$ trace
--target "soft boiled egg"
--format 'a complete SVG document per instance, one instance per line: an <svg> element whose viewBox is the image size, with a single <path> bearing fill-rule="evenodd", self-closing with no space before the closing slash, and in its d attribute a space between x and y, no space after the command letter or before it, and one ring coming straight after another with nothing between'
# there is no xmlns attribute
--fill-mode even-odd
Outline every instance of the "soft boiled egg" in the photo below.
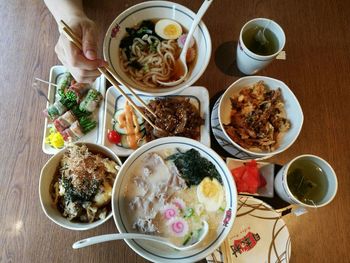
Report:
<svg viewBox="0 0 350 263"><path fill-rule="evenodd" d="M214 212L218 210L221 206L223 202L224 197L224 193L223 188L219 181L215 178L211 179L209 177L205 177L198 186L197 189L197 195L199 202L203 204L205 208L208 212Z"/></svg>
<svg viewBox="0 0 350 263"><path fill-rule="evenodd" d="M181 36L182 32L182 28L181 25L174 21L169 19L162 19L158 21L155 26L155 30L156 34L160 36L161 38L169 40L170 39L176 39Z"/></svg>

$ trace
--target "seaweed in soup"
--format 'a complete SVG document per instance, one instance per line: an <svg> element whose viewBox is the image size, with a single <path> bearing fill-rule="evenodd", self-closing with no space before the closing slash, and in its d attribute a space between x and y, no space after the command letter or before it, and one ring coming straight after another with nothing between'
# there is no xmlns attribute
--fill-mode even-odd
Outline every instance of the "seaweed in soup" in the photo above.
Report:
<svg viewBox="0 0 350 263"><path fill-rule="evenodd" d="M198 185L205 177L214 178L218 180L222 184L221 177L214 165L208 160L200 155L198 151L194 149L191 149L185 152L181 152L178 148L178 152L168 157L167 160L172 160L176 166L181 176L186 182L189 187L193 185Z"/></svg>
<svg viewBox="0 0 350 263"><path fill-rule="evenodd" d="M138 27L132 28L126 28L127 35L121 40L120 44L120 48L124 49L128 59L130 59L131 55L131 47L133 44L135 38L137 38L142 39L145 35L152 36L156 36L157 38L161 38L155 34L155 24L153 21L149 20L145 20L141 22L141 23ZM130 63L129 65L136 68L137 69L139 69L139 65L138 65L134 63ZM142 65L140 63L141 67L142 69Z"/></svg>

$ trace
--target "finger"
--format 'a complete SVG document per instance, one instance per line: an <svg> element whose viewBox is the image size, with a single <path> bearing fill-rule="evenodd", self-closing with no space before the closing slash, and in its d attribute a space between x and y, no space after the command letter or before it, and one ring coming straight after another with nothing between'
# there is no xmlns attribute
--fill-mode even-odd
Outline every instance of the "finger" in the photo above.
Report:
<svg viewBox="0 0 350 263"><path fill-rule="evenodd" d="M74 44L67 39L63 39L63 47L67 62L69 62L72 67L81 68L81 69L90 70L95 70L99 67L104 65L104 61L100 59L90 60L85 57L81 50L77 48Z"/></svg>
<svg viewBox="0 0 350 263"><path fill-rule="evenodd" d="M100 72L97 70L83 70L79 68L71 68L70 71L73 76L77 82L82 83L89 83L93 82L96 78L100 76Z"/></svg>
<svg viewBox="0 0 350 263"><path fill-rule="evenodd" d="M93 26L85 26L87 27L83 27L83 33L82 42L83 52L86 58L92 60L98 59L97 58L97 41L96 34L95 30Z"/></svg>
<svg viewBox="0 0 350 263"><path fill-rule="evenodd" d="M63 65L67 66L67 64L65 52L61 45L58 43L60 42L58 42L55 47L55 52L58 58Z"/></svg>
<svg viewBox="0 0 350 263"><path fill-rule="evenodd" d="M67 61L67 56L61 42L60 41L56 44L55 48L55 52L56 52L58 58L61 62L69 71L73 76L75 80L81 83L90 83L94 81L99 75L100 77L100 72L97 70L88 70L80 68L73 67L72 64Z"/></svg>
<svg viewBox="0 0 350 263"><path fill-rule="evenodd" d="M90 84L94 82L98 76L96 77L83 77L75 76L72 74L75 80L79 83L86 83Z"/></svg>

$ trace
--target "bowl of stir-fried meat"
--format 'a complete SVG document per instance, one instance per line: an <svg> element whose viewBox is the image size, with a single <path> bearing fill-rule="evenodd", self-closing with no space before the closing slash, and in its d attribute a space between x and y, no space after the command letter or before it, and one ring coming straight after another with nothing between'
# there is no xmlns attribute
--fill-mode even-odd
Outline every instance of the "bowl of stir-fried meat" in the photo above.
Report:
<svg viewBox="0 0 350 263"><path fill-rule="evenodd" d="M113 185L121 163L117 155L112 151L106 147L98 144L77 142L70 144L50 158L41 170L39 185L39 195L42 208L47 217L60 226L72 230L89 230L102 224L112 217L111 198Z"/></svg>
<svg viewBox="0 0 350 263"><path fill-rule="evenodd" d="M239 150L251 155L252 158L267 158L284 151L292 145L297 138L301 130L303 122L303 112L297 99L293 93L286 84L281 81L272 78L261 76L248 76L240 79L233 83L225 92L221 98L219 105L219 119L221 128L228 141Z"/></svg>

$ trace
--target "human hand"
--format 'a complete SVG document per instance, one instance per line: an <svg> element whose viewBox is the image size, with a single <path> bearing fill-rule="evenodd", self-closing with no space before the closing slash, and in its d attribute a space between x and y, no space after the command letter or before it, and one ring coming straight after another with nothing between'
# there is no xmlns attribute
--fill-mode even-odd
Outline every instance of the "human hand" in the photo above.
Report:
<svg viewBox="0 0 350 263"><path fill-rule="evenodd" d="M55 47L55 51L59 59L62 63L69 71L73 76L77 82L84 83L92 83L101 73L96 69L106 65L105 61L97 57L97 46L96 27L94 22L86 17L79 16L71 18L69 21L64 21L67 23L77 36L81 38L82 42L83 52L78 48L61 33L61 34Z"/></svg>

